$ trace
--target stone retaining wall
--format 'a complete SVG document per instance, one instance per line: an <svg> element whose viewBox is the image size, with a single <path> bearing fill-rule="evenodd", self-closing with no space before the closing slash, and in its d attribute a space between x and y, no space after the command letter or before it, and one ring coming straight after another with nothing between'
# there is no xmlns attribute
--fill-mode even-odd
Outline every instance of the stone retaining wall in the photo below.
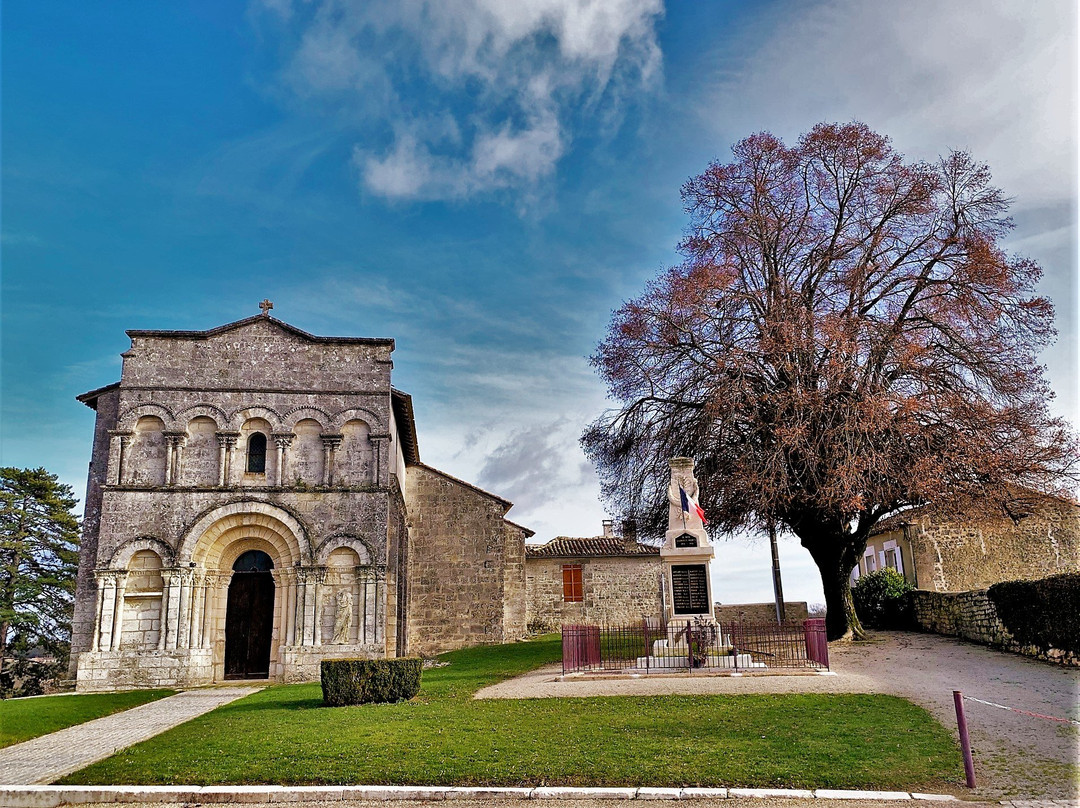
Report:
<svg viewBox="0 0 1080 808"><path fill-rule="evenodd" d="M1080 656L1077 652L1060 649L1021 645L1003 624L986 589L964 592L935 592L924 590L914 590L913 595L915 621L921 630L947 636L954 636L1026 656L1073 666L1080 666Z"/></svg>
<svg viewBox="0 0 1080 808"><path fill-rule="evenodd" d="M734 604L715 605L714 614L717 621L724 623L736 622L768 624L776 622L776 606L774 601L766 603ZM793 602L785 601L785 619L789 622L799 622L804 621L809 618L807 602Z"/></svg>

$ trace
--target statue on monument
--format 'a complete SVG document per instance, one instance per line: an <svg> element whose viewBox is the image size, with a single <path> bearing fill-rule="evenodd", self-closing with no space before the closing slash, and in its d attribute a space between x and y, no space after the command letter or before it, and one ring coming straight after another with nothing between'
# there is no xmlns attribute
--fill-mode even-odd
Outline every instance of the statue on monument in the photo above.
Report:
<svg viewBox="0 0 1080 808"><path fill-rule="evenodd" d="M704 513L697 501L699 490L697 481L694 475L694 462L692 458L670 458L671 478L668 491L669 507L669 531L704 530Z"/></svg>
<svg viewBox="0 0 1080 808"><path fill-rule="evenodd" d="M347 588L338 592L336 598L336 611L332 644L348 644L350 639L350 633L352 618L352 609L353 601L352 594Z"/></svg>

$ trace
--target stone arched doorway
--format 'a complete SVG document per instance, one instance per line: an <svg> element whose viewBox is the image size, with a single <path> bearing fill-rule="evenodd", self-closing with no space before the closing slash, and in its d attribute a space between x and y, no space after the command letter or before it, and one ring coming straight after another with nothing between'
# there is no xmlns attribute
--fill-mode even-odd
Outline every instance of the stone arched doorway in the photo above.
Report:
<svg viewBox="0 0 1080 808"><path fill-rule="evenodd" d="M228 587L225 626L224 679L269 679L275 611L275 582L272 575L273 561L267 553L253 548L242 553L232 565L233 573Z"/></svg>

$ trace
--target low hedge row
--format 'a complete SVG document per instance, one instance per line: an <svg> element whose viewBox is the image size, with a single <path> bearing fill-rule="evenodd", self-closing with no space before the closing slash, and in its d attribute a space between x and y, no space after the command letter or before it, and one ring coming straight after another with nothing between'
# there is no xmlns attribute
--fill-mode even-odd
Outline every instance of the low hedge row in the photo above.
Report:
<svg viewBox="0 0 1080 808"><path fill-rule="evenodd" d="M1012 581L995 584L989 587L988 594L1002 623L1021 645L1033 645L1045 651L1053 648L1080 654L1080 573L1068 573L1032 581Z"/></svg>
<svg viewBox="0 0 1080 808"><path fill-rule="evenodd" d="M321 681L324 703L330 706L340 706L369 703L394 702L412 699L420 689L422 662L420 658L400 658L396 659L357 659L323 660L321 664Z"/></svg>

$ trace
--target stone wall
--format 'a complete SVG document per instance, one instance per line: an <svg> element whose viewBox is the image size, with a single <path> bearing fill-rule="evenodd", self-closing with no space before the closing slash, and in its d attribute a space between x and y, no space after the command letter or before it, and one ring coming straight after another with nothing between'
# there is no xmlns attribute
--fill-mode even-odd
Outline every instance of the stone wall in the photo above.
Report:
<svg viewBox="0 0 1080 808"><path fill-rule="evenodd" d="M660 579L663 568L659 556L639 557L531 558L526 561L527 614L526 619L530 631L555 631L564 623L580 623L615 625L634 623L645 617L655 617L661 615ZM563 564L579 564L582 568L583 602L563 602Z"/></svg>
<svg viewBox="0 0 1080 808"><path fill-rule="evenodd" d="M776 605L773 601L766 603L740 604L727 604L715 606L714 615L717 621L725 623L731 622L758 623L768 624L776 622ZM788 622L800 622L808 619L808 608L806 602L785 602L785 617Z"/></svg>
<svg viewBox="0 0 1080 808"><path fill-rule="evenodd" d="M338 338L303 336L294 328L271 318L255 317L206 332L130 331L131 348L125 352L122 376L124 387L163 385L170 389L207 387L208 370L214 374L217 388L260 389L378 391L388 391L393 341L388 339Z"/></svg>
<svg viewBox="0 0 1080 808"><path fill-rule="evenodd" d="M1060 573L1080 571L1080 508L1061 499L1035 496L1031 502L1010 503L1016 510L1015 519L994 508L947 514L934 513L917 517L909 529L911 552L914 556L919 588L947 592L965 592L984 588L1008 580L1037 579ZM902 532L897 530L893 536L879 535L871 539L880 546L883 539L894 538L901 544Z"/></svg>
<svg viewBox="0 0 1080 808"><path fill-rule="evenodd" d="M1060 649L1043 649L1033 646L1024 646L1017 642L1001 621L986 589L963 592L935 592L917 589L912 593L916 623L924 631L949 636L953 636L1012 652L1046 660L1080 667L1080 655Z"/></svg>
<svg viewBox="0 0 1080 808"><path fill-rule="evenodd" d="M170 651L145 651L83 652L78 662L78 692L94 692L152 688L194 686L207 683L213 677L213 660L211 649L178 649Z"/></svg>
<svg viewBox="0 0 1080 808"><path fill-rule="evenodd" d="M514 641L524 636L524 624L504 607L507 594L522 589L524 532L503 519L510 503L429 467L415 464L407 469L405 498L409 512L408 569L408 607L407 624L409 653L430 655L474 644Z"/></svg>

